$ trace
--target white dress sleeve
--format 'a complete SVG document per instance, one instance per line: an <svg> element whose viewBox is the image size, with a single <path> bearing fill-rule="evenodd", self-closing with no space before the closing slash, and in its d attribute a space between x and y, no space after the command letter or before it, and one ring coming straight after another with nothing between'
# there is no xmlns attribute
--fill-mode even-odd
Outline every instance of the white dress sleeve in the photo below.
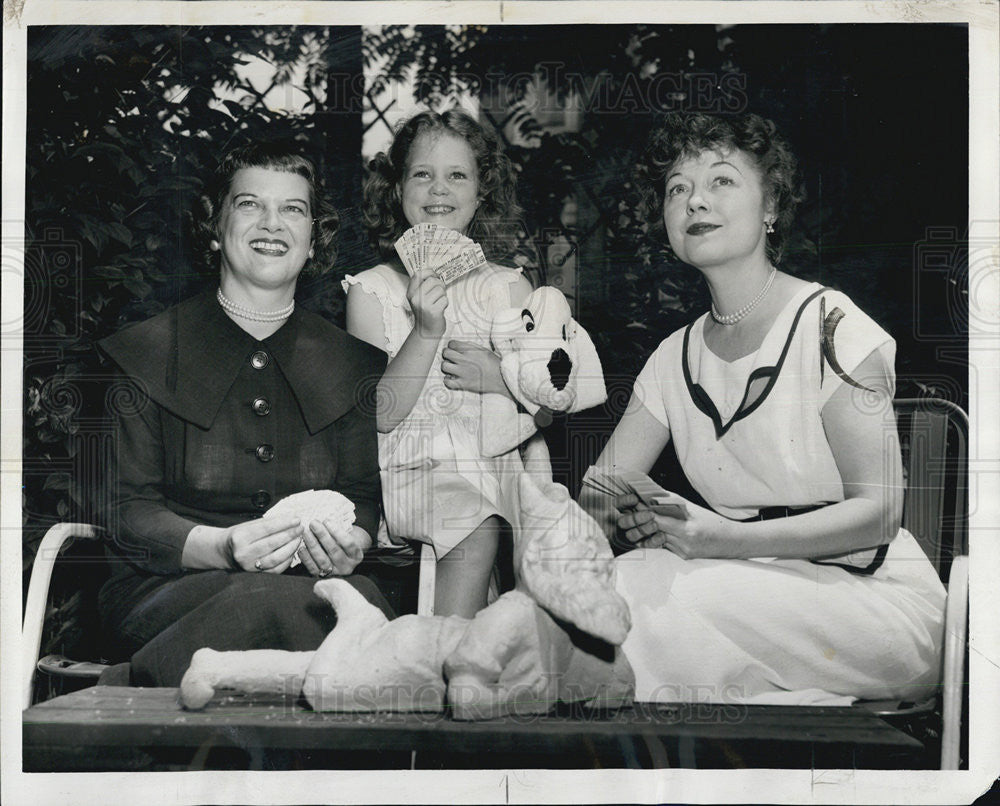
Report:
<svg viewBox="0 0 1000 806"><path fill-rule="evenodd" d="M823 295L820 308L820 381L819 404L821 408L840 387L846 385L865 387L887 385L893 394L895 389L894 363L895 359L895 342L889 334L846 296L839 292L831 292ZM857 372L859 365L875 351L881 353L883 360L883 372L876 378L859 377Z"/></svg>
<svg viewBox="0 0 1000 806"><path fill-rule="evenodd" d="M510 288L512 284L516 283L522 272L521 267L515 268L501 267L493 265L489 280L486 305L488 311L491 315L511 307Z"/></svg>
<svg viewBox="0 0 1000 806"><path fill-rule="evenodd" d="M392 288L383 275L375 267L362 272L357 275L346 275L341 284L346 295L351 285L358 285L366 292L375 296L381 304L385 343L382 347L392 360L413 328L413 318L405 297Z"/></svg>

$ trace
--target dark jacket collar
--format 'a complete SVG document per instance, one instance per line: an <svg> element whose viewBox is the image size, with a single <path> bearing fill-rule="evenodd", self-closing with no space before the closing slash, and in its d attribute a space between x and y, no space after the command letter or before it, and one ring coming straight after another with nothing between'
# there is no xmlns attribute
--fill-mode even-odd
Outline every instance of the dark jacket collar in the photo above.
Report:
<svg viewBox="0 0 1000 806"><path fill-rule="evenodd" d="M316 315L298 308L277 332L261 342L248 334L227 316L215 300L213 291L198 295L142 323L130 326L99 342L100 348L127 374L140 383L153 400L182 419L206 429L211 426L240 369L254 351L263 349L273 358L290 385L310 432L317 432L365 400L374 401L374 386L385 367L385 355L379 350L355 338Z"/></svg>

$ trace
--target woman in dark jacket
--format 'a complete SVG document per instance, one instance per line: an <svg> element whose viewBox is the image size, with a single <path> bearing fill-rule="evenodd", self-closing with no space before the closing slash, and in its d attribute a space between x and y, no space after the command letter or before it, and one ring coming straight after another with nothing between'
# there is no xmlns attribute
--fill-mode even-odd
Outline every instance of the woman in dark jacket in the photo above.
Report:
<svg viewBox="0 0 1000 806"><path fill-rule="evenodd" d="M101 349L128 376L116 410L117 434L108 535L114 570L101 592L101 611L112 641L130 661L133 685L177 685L196 648L314 650L336 622L334 613L311 593L315 578L341 574L388 613L388 606L370 579L352 574L376 532L380 496L374 402L366 398L384 368L384 354L294 304L296 282L307 261L328 248L338 225L336 216L318 196L314 167L305 157L277 145L254 145L234 150L222 160L209 193L211 249L220 255L219 288L188 300L147 321L102 340ZM333 489L355 503L356 523L347 531L332 521L301 523L295 518L259 517L280 498L308 489Z"/></svg>

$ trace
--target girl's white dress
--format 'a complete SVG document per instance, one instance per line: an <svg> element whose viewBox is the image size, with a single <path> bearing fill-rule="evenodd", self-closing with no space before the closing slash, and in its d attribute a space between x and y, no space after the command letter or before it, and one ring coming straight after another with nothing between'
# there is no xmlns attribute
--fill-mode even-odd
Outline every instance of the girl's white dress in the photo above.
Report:
<svg viewBox="0 0 1000 806"><path fill-rule="evenodd" d="M849 702L851 698L918 698L934 694L938 682L945 593L938 576L912 535L902 528L886 549L857 552L853 557L826 558L832 565L803 560L684 560L664 549L634 550L616 559L617 587L630 605L634 625L623 648L636 673L637 699L653 701ZM890 336L842 294L812 283L788 303L756 353L731 363L718 358L704 345L703 332L706 315L661 343L636 380L635 395L657 420L669 429L681 464L692 485L717 512L735 519L753 518L763 506L800 507L844 500L843 485L819 416L824 404L873 350L881 350L891 368L896 347ZM895 424L886 416L886 437L895 437Z"/></svg>
<svg viewBox="0 0 1000 806"><path fill-rule="evenodd" d="M510 287L519 281L520 269L507 269L489 264L447 285L446 328L419 399L405 420L390 433L379 435L379 454L386 525L390 540L413 539L432 544L438 559L447 554L487 518L495 514L512 524L517 514L517 477L523 466L517 449L495 458L483 457L480 447L482 394L446 389L441 368L441 353L450 340L468 341L489 349L492 320L496 313L511 306ZM405 295L409 277L381 264L342 281L345 291L354 284L379 298L386 341L382 346L392 360L413 328L413 314Z"/></svg>

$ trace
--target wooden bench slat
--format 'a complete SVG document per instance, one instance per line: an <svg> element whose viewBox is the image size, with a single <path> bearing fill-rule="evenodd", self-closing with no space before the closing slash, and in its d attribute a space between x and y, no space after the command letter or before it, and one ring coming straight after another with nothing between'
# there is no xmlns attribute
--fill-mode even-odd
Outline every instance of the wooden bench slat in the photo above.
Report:
<svg viewBox="0 0 1000 806"><path fill-rule="evenodd" d="M117 747L197 747L212 739L241 747L262 746L291 749L364 750L420 750L473 752L620 753L621 743L689 737L698 740L741 740L878 746L888 750L920 751L921 744L867 711L851 708L682 704L663 705L641 704L612 713L578 711L574 716L512 717L486 722L458 722L440 714L346 714L313 712L294 697L250 698L219 693L202 712L183 711L177 700L177 689L149 689L98 686L67 694L24 711L24 750L62 746Z"/></svg>

